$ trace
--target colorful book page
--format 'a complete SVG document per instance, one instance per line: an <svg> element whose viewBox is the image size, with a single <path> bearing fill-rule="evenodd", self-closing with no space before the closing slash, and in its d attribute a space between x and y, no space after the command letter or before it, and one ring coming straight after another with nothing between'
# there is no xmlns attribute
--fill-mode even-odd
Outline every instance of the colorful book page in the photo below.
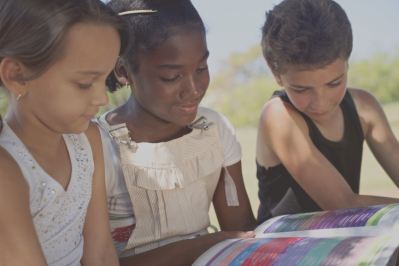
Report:
<svg viewBox="0 0 399 266"><path fill-rule="evenodd" d="M298 265L304 266L319 265L334 265L338 266L367 265L387 265L394 254L397 247L397 240L395 241L388 235L376 237L357 237L321 238L299 237L277 238L238 239L225 241L201 256L193 265L220 266L220 265L231 266L237 266L241 265L250 266L264 266L271 265L275 266Z"/></svg>
<svg viewBox="0 0 399 266"><path fill-rule="evenodd" d="M297 214L281 216L275 219L271 219L264 231L261 233L270 233L287 232L320 229L342 228L372 226L377 226L386 215L393 210L395 210L399 216L399 206L395 203L390 205L385 205L373 206L361 208L343 209L331 211Z"/></svg>

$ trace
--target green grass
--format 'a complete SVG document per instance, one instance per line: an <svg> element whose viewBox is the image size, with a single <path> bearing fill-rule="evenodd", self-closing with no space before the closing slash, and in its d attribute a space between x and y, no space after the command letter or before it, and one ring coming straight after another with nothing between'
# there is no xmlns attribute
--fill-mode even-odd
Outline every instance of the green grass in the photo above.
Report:
<svg viewBox="0 0 399 266"><path fill-rule="evenodd" d="M378 163L369 149L366 143L364 143L363 159L362 164L360 193L364 194L384 196L399 197L399 189L394 184ZM256 175L255 155L256 135L256 128L239 128L237 131L237 135L242 147L242 163L244 180L247 192L249 196L254 213L256 214L259 202L257 195L258 189ZM399 103L396 103L383 106L391 126L397 138L399 138L399 118L397 115L399 112ZM212 209L211 216L211 223L217 226L217 219Z"/></svg>

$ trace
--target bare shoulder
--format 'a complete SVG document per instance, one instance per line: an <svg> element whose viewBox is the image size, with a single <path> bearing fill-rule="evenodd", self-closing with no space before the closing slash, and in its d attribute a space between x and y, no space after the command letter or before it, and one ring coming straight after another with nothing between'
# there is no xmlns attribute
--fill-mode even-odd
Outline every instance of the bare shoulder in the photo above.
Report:
<svg viewBox="0 0 399 266"><path fill-rule="evenodd" d="M96 158L96 156L101 156L102 158L102 143L100 129L97 123L91 122L88 128L85 133L90 143L94 158Z"/></svg>
<svg viewBox="0 0 399 266"><path fill-rule="evenodd" d="M270 100L263 106L259 122L259 129L265 133L265 135L276 134L282 136L285 134L289 134L293 130L298 130L307 133L308 130L305 122L302 116L298 112L291 104L287 103L277 97Z"/></svg>
<svg viewBox="0 0 399 266"><path fill-rule="evenodd" d="M85 133L90 143L91 149L92 151L95 168L94 174L93 177L99 176L100 175L102 180L103 179L104 171L104 163L102 143L100 130L99 126L95 123L91 122L89 126ZM96 180L99 178L95 178Z"/></svg>
<svg viewBox="0 0 399 266"><path fill-rule="evenodd" d="M380 116L383 111L382 112L382 107L381 105L375 97L369 92L365 90L361 89L350 88L349 91L351 94L358 112L360 118L366 122L373 118Z"/></svg>
<svg viewBox="0 0 399 266"><path fill-rule="evenodd" d="M351 88L349 91L354 101L364 132L368 132L371 125L377 122L382 119L386 119L384 112L381 105L375 97L369 92L363 89L359 89Z"/></svg>
<svg viewBox="0 0 399 266"><path fill-rule="evenodd" d="M363 89L355 88L350 88L348 89L355 103L355 104L358 109L358 111L362 111L369 110L369 108L377 107L381 106L380 105L375 97L369 92Z"/></svg>
<svg viewBox="0 0 399 266"><path fill-rule="evenodd" d="M10 198L9 198L12 194L21 196L25 195L27 197L29 193L29 188L27 183L24 178L21 170L16 162L8 152L0 146L0 201L5 202L1 199L7 199L6 202L10 202Z"/></svg>
<svg viewBox="0 0 399 266"><path fill-rule="evenodd" d="M261 113L259 123L257 136L256 155L257 161L263 165L268 166L275 165L281 162L285 155L290 153L288 151L297 146L299 150L303 146L309 146L310 139L308 137L308 128L304 119L296 109L290 104L277 97L268 101L264 106Z"/></svg>
<svg viewBox="0 0 399 266"><path fill-rule="evenodd" d="M92 121L89 125L89 126L85 133L89 140L92 145L97 143L100 142L101 144L101 138L99 128L97 124L93 122Z"/></svg>
<svg viewBox="0 0 399 266"><path fill-rule="evenodd" d="M8 182L7 180L11 181L12 180L17 181L20 179L22 180L19 180L24 182L17 182L27 185L23 178L22 172L21 171L18 165L14 159L6 150L1 147L0 148L0 184L4 182ZM0 187L2 187L1 184Z"/></svg>

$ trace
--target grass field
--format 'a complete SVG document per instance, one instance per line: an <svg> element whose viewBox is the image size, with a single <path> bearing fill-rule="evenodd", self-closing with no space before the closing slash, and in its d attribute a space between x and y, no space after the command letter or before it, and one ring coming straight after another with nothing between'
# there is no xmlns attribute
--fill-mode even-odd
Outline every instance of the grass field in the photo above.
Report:
<svg viewBox="0 0 399 266"><path fill-rule="evenodd" d="M399 190L393 183L378 163L368 148L367 144L365 142L364 146L361 176L361 184L360 193L365 194L398 197L399 199ZM243 174L246 187L254 213L256 214L259 202L257 196L257 185L255 159L256 132L256 128L240 128L236 131L242 147L243 156L242 159ZM397 138L399 138L399 103L386 105L384 108L391 126ZM213 210L211 213L211 218L212 224L217 224L217 220Z"/></svg>

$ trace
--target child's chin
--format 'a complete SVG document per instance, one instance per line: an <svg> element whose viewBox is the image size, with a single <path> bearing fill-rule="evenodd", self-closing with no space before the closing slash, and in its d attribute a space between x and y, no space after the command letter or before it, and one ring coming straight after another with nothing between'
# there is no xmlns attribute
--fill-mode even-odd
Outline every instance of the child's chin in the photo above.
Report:
<svg viewBox="0 0 399 266"><path fill-rule="evenodd" d="M194 113L194 114L188 117L186 118L188 119L183 119L185 120L181 122L182 127L183 126L187 126L191 124L195 121L197 114L198 113Z"/></svg>
<svg viewBox="0 0 399 266"><path fill-rule="evenodd" d="M69 134L78 134L83 133L88 130L90 123L87 123L87 124L74 128L70 128L68 132L65 133Z"/></svg>

